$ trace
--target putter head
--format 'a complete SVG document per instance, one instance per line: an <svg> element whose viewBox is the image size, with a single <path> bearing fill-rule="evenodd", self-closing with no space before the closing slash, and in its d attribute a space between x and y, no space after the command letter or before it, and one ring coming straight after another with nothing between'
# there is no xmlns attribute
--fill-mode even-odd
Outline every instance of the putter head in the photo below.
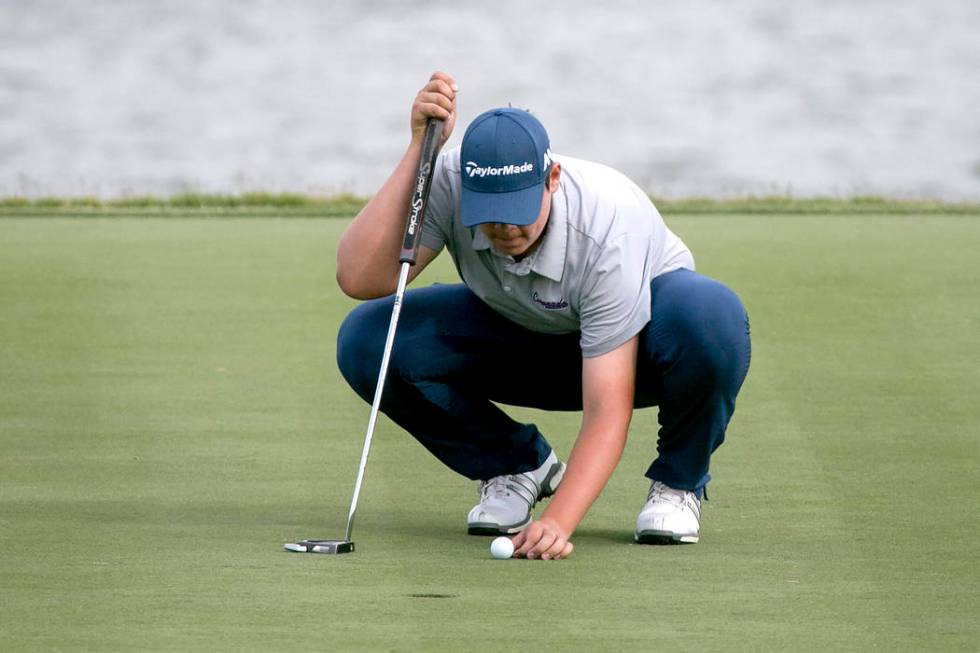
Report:
<svg viewBox="0 0 980 653"><path fill-rule="evenodd" d="M284 544L284 549L291 552L304 553L337 554L348 553L354 552L354 542L346 540L310 540L308 539L295 542L288 542Z"/></svg>

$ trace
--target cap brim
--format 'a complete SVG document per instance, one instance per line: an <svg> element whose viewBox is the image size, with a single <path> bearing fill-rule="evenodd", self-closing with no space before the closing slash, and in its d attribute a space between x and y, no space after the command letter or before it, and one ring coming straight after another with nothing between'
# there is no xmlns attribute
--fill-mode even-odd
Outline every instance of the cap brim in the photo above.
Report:
<svg viewBox="0 0 980 653"><path fill-rule="evenodd" d="M525 226L535 222L540 212L543 197L544 181L527 188L505 193L482 193L461 187L461 223L466 227L472 227L484 223L492 222Z"/></svg>

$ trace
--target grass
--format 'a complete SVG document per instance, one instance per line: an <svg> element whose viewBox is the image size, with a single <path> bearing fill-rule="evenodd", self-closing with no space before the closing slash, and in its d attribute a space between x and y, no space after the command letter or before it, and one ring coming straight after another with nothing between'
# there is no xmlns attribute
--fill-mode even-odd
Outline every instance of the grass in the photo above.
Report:
<svg viewBox="0 0 980 653"><path fill-rule="evenodd" d="M344 650L455 650L477 647L565 650L974 650L980 634L977 500L980 408L980 220L938 215L680 215L669 222L694 250L701 271L724 280L742 295L754 322L754 362L726 443L714 458L712 492L698 546L661 548L631 545L631 527L647 486L642 476L655 441L656 411L638 412L623 463L575 537L576 554L562 562L493 561L485 539L467 537L462 526L476 488L446 471L389 420L380 420L358 515L356 554L338 557L291 555L279 551L287 538L341 536L369 408L344 386L333 361L336 328L352 305L333 283L333 249L346 221L254 218L187 219L175 208L171 217L23 219L7 216L0 225L0 650L280 650L297 647ZM542 427L562 455L572 446L578 415L516 410ZM454 280L452 266L443 255L420 281Z"/></svg>
<svg viewBox="0 0 980 653"><path fill-rule="evenodd" d="M48 216L131 217L159 216L194 217L270 217L279 216L342 217L353 215L365 204L366 198L347 193L328 197L319 197L290 193L272 193L257 192L238 195L188 193L166 198L150 196L134 196L107 200L91 197L50 197L46 198L0 197L0 217ZM755 214L936 215L980 215L980 202L945 202L933 200L893 199L873 196L799 198L786 196L727 198L652 198L664 215L707 214Z"/></svg>

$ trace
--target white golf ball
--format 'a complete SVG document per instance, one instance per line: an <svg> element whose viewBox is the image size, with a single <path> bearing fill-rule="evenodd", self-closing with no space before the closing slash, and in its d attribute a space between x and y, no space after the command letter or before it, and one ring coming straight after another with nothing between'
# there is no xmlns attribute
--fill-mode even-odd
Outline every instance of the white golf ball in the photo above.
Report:
<svg viewBox="0 0 980 653"><path fill-rule="evenodd" d="M508 559L512 557L514 550L514 546L512 540L507 537L497 537L491 542L490 549L491 556L496 559Z"/></svg>

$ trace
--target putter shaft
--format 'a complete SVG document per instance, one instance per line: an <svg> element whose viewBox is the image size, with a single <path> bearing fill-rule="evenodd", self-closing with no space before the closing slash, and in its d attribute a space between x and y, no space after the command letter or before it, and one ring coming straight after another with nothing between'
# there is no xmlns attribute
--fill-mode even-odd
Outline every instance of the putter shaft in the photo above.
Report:
<svg viewBox="0 0 980 653"><path fill-rule="evenodd" d="M349 511L344 540L350 541L355 514L361 486L370 450L374 430L378 415L383 389L392 349L403 298L411 265L409 262L402 262L391 317L380 368L363 447Z"/></svg>

